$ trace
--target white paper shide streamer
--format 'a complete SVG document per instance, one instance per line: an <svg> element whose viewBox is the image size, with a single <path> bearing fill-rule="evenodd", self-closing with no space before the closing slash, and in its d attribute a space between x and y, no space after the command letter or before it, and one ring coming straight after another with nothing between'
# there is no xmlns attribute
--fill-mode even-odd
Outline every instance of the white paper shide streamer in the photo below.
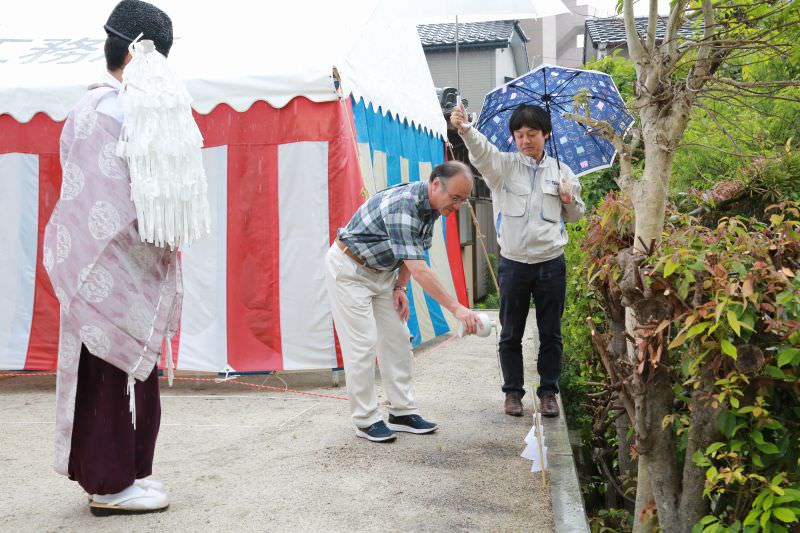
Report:
<svg viewBox="0 0 800 533"><path fill-rule="evenodd" d="M166 58L156 50L151 40L133 42L130 47L132 58L123 71L123 89L120 96L124 117L122 132L117 147L117 155L127 160L131 179L131 196L136 208L139 233L143 241L175 249L210 233L210 220L206 178L201 153L203 139L191 112L191 98L183 82L179 80L167 63Z"/></svg>

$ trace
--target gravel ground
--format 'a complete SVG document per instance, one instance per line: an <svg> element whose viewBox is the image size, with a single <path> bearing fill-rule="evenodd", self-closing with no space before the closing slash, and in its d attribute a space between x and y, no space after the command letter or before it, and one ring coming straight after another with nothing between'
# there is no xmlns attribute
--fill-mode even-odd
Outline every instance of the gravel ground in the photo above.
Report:
<svg viewBox="0 0 800 533"><path fill-rule="evenodd" d="M54 377L0 378L0 532L95 531L112 532L151 531L505 531L548 532L554 529L549 497L540 477L529 472L530 463L519 457L531 419L504 416L495 351L495 335L485 339L474 337L452 340L416 353L416 396L423 415L441 424L437 434L422 436L403 434L392 444L373 444L354 436L345 401L265 391L233 384L178 382L171 390L162 382L163 416L153 475L167 483L173 504L165 513L129 517L94 518L88 511L86 496L76 484L54 473L51 466L54 402ZM329 387L303 388L307 391L343 395L345 389ZM265 383L265 376L250 376L249 382ZM266 377L266 385L282 385L275 377ZM525 343L533 346L532 327Z"/></svg>

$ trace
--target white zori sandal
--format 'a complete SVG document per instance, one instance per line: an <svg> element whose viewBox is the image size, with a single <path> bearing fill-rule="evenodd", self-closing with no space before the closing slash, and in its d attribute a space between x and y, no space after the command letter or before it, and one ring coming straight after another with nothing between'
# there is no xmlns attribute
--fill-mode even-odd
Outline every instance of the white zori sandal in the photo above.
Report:
<svg viewBox="0 0 800 533"><path fill-rule="evenodd" d="M165 484L161 481L150 479L136 479L133 483L137 486L166 494L167 492L165 486Z"/></svg>
<svg viewBox="0 0 800 533"><path fill-rule="evenodd" d="M93 495L90 504L90 510L94 516L106 516L120 514L139 514L165 511L169 505L169 499L166 493L134 484L116 494L104 495Z"/></svg>
<svg viewBox="0 0 800 533"><path fill-rule="evenodd" d="M161 481L150 479L136 479L133 484L144 489L149 489L166 494L167 494L166 488L165 484ZM86 495L90 503L93 499L93 495Z"/></svg>

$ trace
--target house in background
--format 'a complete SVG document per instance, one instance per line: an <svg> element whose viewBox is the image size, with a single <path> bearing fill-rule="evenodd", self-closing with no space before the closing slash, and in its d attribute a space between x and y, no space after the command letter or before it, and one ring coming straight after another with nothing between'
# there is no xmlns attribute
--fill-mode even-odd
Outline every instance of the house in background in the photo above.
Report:
<svg viewBox="0 0 800 533"><path fill-rule="evenodd" d="M564 5L569 9L568 13L535 19L520 20L519 25L530 38L527 49L530 64L532 68L544 64L548 64L574 68L578 68L583 64L584 26L586 19L594 13L593 9L583 4L582 0L563 0Z"/></svg>
<svg viewBox="0 0 800 533"><path fill-rule="evenodd" d="M585 23L583 62L590 62L611 55L615 52L619 52L624 57L628 57L628 50L624 20L620 17L611 17L609 18L587 19ZM657 20L657 28L656 35L657 43L662 43L666 32L668 17L660 15ZM635 22L638 33L643 36L647 34L648 17L636 17ZM678 33L683 36L689 36L695 32L691 22L687 22Z"/></svg>

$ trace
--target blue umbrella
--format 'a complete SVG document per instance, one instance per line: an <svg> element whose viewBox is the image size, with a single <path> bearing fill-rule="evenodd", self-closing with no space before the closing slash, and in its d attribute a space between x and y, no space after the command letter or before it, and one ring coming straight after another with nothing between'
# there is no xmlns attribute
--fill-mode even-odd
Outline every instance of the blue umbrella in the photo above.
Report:
<svg viewBox="0 0 800 533"><path fill-rule="evenodd" d="M551 117L553 133L546 145L548 154L568 165L577 177L612 165L616 152L612 144L595 133L589 127L562 116L564 112L578 112L573 105L574 96L582 92L587 95L592 118L609 123L617 133L623 134L635 121L628 111L617 88L610 75L596 71L565 68L556 66L543 65L528 73L494 90L486 96L476 127L501 151L512 152L517 150L513 137L508 128L508 121L515 108L522 104L529 104L539 106L547 110Z"/></svg>

